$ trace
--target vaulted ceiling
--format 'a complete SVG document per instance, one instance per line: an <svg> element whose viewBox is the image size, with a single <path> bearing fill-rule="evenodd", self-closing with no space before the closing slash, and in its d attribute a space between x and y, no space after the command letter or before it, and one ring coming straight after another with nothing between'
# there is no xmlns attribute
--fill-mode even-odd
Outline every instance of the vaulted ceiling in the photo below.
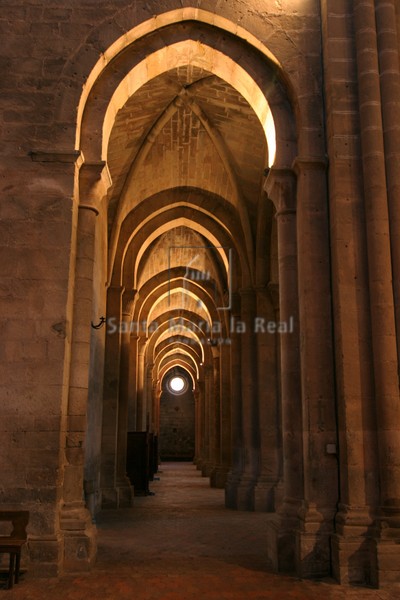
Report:
<svg viewBox="0 0 400 600"><path fill-rule="evenodd" d="M180 66L153 78L132 95L117 114L108 145L107 163L113 183L108 196L109 233L113 231L122 206L128 206L125 239L130 239L129 250L122 246L119 251L126 254L125 262L136 274L131 278L137 290L134 317L157 325L158 330L147 330L146 361L156 367L158 378L180 363L193 374L199 371L210 350L203 347L212 336L213 323L220 321L222 328L226 327L226 309L231 299L229 293L232 283L232 261L250 261L257 233L257 218L262 195L262 181L264 169L268 163L268 150L264 131L257 116L244 98L230 85L210 72L189 64ZM236 264L236 274L242 269Z"/></svg>

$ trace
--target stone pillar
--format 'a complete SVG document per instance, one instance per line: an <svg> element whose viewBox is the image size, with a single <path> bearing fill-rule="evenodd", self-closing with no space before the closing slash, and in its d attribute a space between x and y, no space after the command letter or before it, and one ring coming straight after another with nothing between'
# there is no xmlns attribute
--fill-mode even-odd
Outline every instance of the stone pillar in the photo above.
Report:
<svg viewBox="0 0 400 600"><path fill-rule="evenodd" d="M115 331L109 330L106 337L105 354L102 433L101 481L102 494L102 508L117 508L119 503L116 483L117 469L117 446L120 362L121 332L121 311L122 295L124 291L123 287L118 286L107 289L107 318L109 323L115 324Z"/></svg>
<svg viewBox="0 0 400 600"><path fill-rule="evenodd" d="M354 5L359 93L359 102L366 224L368 247L368 259L375 393L375 403L379 454L380 496L376 538L377 571L373 580L380 585L400 580L400 557L398 551L400 540L400 436L399 428L400 414L398 363L392 275L392 257L391 253L388 204L380 88L380 79L376 35L375 9L373 0L355 0Z"/></svg>
<svg viewBox="0 0 400 600"><path fill-rule="evenodd" d="M212 346L213 362L213 395L212 410L210 416L210 423L211 427L210 431L211 435L210 446L211 461L210 484L213 487L217 487L218 475L221 465L221 426L220 403L220 349L216 346Z"/></svg>
<svg viewBox="0 0 400 600"><path fill-rule="evenodd" d="M154 397L155 399L154 392L153 375L154 363L148 363L146 366L146 430L154 433Z"/></svg>
<svg viewBox="0 0 400 600"><path fill-rule="evenodd" d="M91 523L91 516L83 501L84 452L87 423L86 418L89 375L91 329L93 289L93 278L96 220L99 211L91 204L79 205L77 233L77 248L75 268L75 282L71 358L66 441L62 505L60 513L60 527L64 536L64 570L69 571L81 571L88 570L95 556L96 551L95 530Z"/></svg>
<svg viewBox="0 0 400 600"><path fill-rule="evenodd" d="M278 395L276 363L277 358L276 354L277 332L274 333L275 313L266 287L260 287L256 289L257 301L257 312L256 333L258 374L257 391L259 403L260 449L260 475L255 490L255 510L273 512L276 508L275 498L279 477L279 433L280 429L278 407Z"/></svg>
<svg viewBox="0 0 400 600"><path fill-rule="evenodd" d="M195 453L193 461L197 468L199 468L199 464L201 451L201 415L200 392L199 388L198 381L196 387L193 393L194 397L195 405Z"/></svg>
<svg viewBox="0 0 400 600"><path fill-rule="evenodd" d="M334 530L334 519L338 498L338 474L336 451L337 437L332 328L331 265L330 260L326 165L325 159L307 157L296 159L294 167L297 173L297 225L300 334L301 343L300 347L303 420L304 496L297 542L297 573L303 576L322 576L331 573L331 553L330 538Z"/></svg>
<svg viewBox="0 0 400 600"><path fill-rule="evenodd" d="M378 491L378 467L370 316L367 246L365 223L364 187L359 145L353 143L359 136L358 104L357 99L358 88L353 29L348 27L353 11L352 0L340 5L335 0L321 1L326 106L327 140L329 159L329 185L330 231L332 262L332 280L336 365L336 378L340 481L340 501L335 519L336 531L331 540L333 576L342 584L371 584L373 554L370 539ZM338 39L342 40L340 58L337 52ZM346 65L346 79L342 76Z"/></svg>
<svg viewBox="0 0 400 600"><path fill-rule="evenodd" d="M118 406L117 456L117 464L116 485L118 492L118 507L128 507L132 505L133 501L133 490L130 481L127 476L126 471L127 442L128 422L128 412L130 385L131 355L130 357L131 346L130 339L131 335L130 330L135 295L135 291L131 290L125 290L122 296L121 344L120 357L119 389Z"/></svg>
<svg viewBox="0 0 400 600"><path fill-rule="evenodd" d="M196 461L197 469L202 470L205 460L205 436L206 420L205 397L205 389L204 370L204 366L201 369L201 377L198 382L198 400L199 404L198 411L199 418L198 429L198 455Z"/></svg>
<svg viewBox="0 0 400 600"><path fill-rule="evenodd" d="M395 305L396 332L398 360L400 360L400 205L399 201L400 191L400 131L398 125L400 121L400 74L399 55L400 41L397 28L396 0L376 0L375 17L376 15L379 68L379 74L381 93L386 175L387 195L390 221L391 252L393 275L393 282Z"/></svg>
<svg viewBox="0 0 400 600"><path fill-rule="evenodd" d="M146 405L145 388L146 381L145 378L145 351L147 340L142 334L139 338L138 346L137 369L137 395L136 418L136 423L137 431L146 431L146 413L147 409Z"/></svg>
<svg viewBox="0 0 400 600"><path fill-rule="evenodd" d="M130 337L129 366L129 376L128 399L128 431L135 431L137 428L137 388L138 358L138 347L139 337L136 333L132 333Z"/></svg>
<svg viewBox="0 0 400 600"><path fill-rule="evenodd" d="M211 445L212 443L212 417L214 409L213 391L213 367L208 365L204 366L205 382L204 396L205 414L204 441L204 461L202 465L202 473L203 477L209 477L211 473L212 463Z"/></svg>
<svg viewBox="0 0 400 600"><path fill-rule="evenodd" d="M152 393L153 403L152 428L152 432L156 435L159 435L160 419L160 398L161 394L160 381L156 379L157 375L157 370L153 368L152 381L153 389Z"/></svg>
<svg viewBox="0 0 400 600"><path fill-rule="evenodd" d="M299 513L304 496L303 453L303 428L300 361L298 290L297 247L296 208L296 181L294 171L272 168L265 185L265 190L275 206L278 229L279 306L280 320L284 323L293 322L294 332L279 335L280 352L281 402L283 469L283 499L275 522L271 521L270 532L269 560L275 568L284 571L294 571L296 566L296 532L299 526Z"/></svg>
<svg viewBox="0 0 400 600"><path fill-rule="evenodd" d="M240 293L241 303L241 320L243 324L243 330L240 334L241 352L241 390L243 443L242 450L243 469L240 478L237 494L237 508L243 510L254 510L254 490L260 470L260 451L257 386L257 353L254 326L256 311L256 297L254 289L241 289Z"/></svg>
<svg viewBox="0 0 400 600"><path fill-rule="evenodd" d="M225 492L225 504L227 508L238 509L238 504L237 491L243 467L243 436L241 423L242 419L241 392L241 351L240 336L235 329L231 327L230 336L231 341L230 352L231 409L231 468L228 474ZM239 298L237 294L233 294L232 299L232 306L231 319L233 323L238 322L240 315L239 304Z"/></svg>
<svg viewBox="0 0 400 600"><path fill-rule="evenodd" d="M96 222L102 199L111 183L103 162L88 164L80 164L79 175L79 201L76 240L75 280L74 287L71 358L69 380L67 422L62 424L66 431L65 463L63 475L63 490L60 506L60 529L64 537L64 547L63 566L65 571L84 571L90 568L96 553L95 530L91 522L91 516L83 501L84 491L84 452L87 433L87 414L89 377L91 329L95 256Z"/></svg>
<svg viewBox="0 0 400 600"><path fill-rule="evenodd" d="M220 427L220 464L215 474L215 483L216 487L221 488L225 487L232 459L231 436L231 420L230 367L230 345L225 343L220 346L219 384L220 386L220 411L219 415Z"/></svg>

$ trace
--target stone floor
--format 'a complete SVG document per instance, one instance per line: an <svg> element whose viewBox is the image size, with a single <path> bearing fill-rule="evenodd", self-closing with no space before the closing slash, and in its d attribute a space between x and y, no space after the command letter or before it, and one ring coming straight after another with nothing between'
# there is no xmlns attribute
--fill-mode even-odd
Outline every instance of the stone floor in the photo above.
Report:
<svg viewBox="0 0 400 600"><path fill-rule="evenodd" d="M346 598L367 600L372 598L384 600L400 599L400 587L389 590L358 589L339 586L332 581L310 582L268 572L265 558L266 514L229 511L223 507L223 491L209 488L208 483L190 463L167 463L162 465L160 479L152 484L154 496L135 498L135 508L118 511L108 511L102 514L98 524L98 559L94 570L88 574L57 579L35 580L29 577L29 570L13 590L0 591L6 600L105 600L109 599L168 600L221 600L274 599L279 600L308 599L340 600Z"/></svg>

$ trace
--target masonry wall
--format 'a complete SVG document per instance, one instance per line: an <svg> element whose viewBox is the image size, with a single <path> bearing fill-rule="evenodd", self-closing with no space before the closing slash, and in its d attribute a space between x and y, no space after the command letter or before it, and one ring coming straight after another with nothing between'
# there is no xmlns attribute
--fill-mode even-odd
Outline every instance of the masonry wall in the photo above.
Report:
<svg viewBox="0 0 400 600"><path fill-rule="evenodd" d="M193 392L189 390L183 394L177 395L171 393L166 390L161 394L160 403L160 423L159 444L161 460L180 460L184 459L189 460L193 459L195 447L195 405Z"/></svg>
<svg viewBox="0 0 400 600"><path fill-rule="evenodd" d="M86 132L87 156L80 156L81 140L77 139L78 105L93 67L116 40L139 24L169 10L193 6L191 1L71 0L4 0L0 14L0 283L0 436L0 505L27 508L32 513L29 527L31 571L40 574L57 574L64 566L63 535L58 518L69 489L63 489L67 447L78 460L72 471L80 487L80 470L84 470L87 499L96 511L101 457L100 438L104 344L104 331L91 331L90 366L82 369L81 391L88 417L87 427L82 414L79 425L86 428L85 444L72 435L68 414L78 211L77 204L92 198L77 198L77 161L101 159L90 147L98 142L101 130ZM369 513L378 509L378 442L374 415L379 414L381 397L374 387L371 325L370 288L374 281L368 269L376 253L367 254L374 232L367 239L365 220L367 180L361 176L362 156L359 67L355 42L354 3L346 0L322 0L322 24L318 0L264 0L222 2L203 0L195 6L219 14L266 44L278 59L296 115L301 156L312 164L313 157L329 155L331 274L335 338L341 478L341 498L346 505L364 509L362 527L369 528ZM192 397L162 397L168 454L177 449L172 430L179 432L179 446L188 456L192 448ZM103 204L96 226L92 320L96 321L104 314L107 258L107 214ZM349 575L342 566L353 549L340 538L335 545L336 575L344 580ZM354 576L362 581L374 551L369 546ZM304 289L308 294L315 283L303 255ZM380 457L391 457L390 446L381 445ZM398 575L389 555L388 578ZM312 321L305 305L304 330ZM375 298L376 314L380 314L379 289ZM304 386L310 381L310 371L304 371ZM290 143L282 136L282 154ZM310 199L316 187L305 188ZM379 362L379 346L375 346L375 360ZM315 219L322 212L311 206ZM388 225L386 216L376 221ZM71 517L69 527L78 527ZM165 186L174 182L166 176ZM219 187L229 191L223 180ZM317 418L309 423L318 428ZM309 412L314 418L319 408Z"/></svg>
<svg viewBox="0 0 400 600"><path fill-rule="evenodd" d="M57 573L62 563L61 537L57 516L62 497L64 454L68 436L68 395L77 212L74 190L77 108L84 84L97 60L114 41L139 23L165 11L193 5L191 1L135 2L128 0L99 0L39 1L6 0L2 4L0 18L0 105L1 109L0 234L0 316L2 336L0 351L0 425L2 442L0 452L0 503L30 509L31 559L41 573ZM217 6L220 14L266 42L276 25L273 45L278 54L280 45L287 37L304 52L310 47L310 74L318 63L318 13L316 0L294 3L269 0L264 2L226 2ZM102 334L92 334L88 414L89 418L84 477L96 488L98 479L99 451L100 394L102 371ZM95 284L99 288L104 285L104 257L97 253ZM288 72L296 74L298 51L286 56ZM103 289L97 293L93 320L102 314ZM206 0L195 5L214 13L216 2Z"/></svg>

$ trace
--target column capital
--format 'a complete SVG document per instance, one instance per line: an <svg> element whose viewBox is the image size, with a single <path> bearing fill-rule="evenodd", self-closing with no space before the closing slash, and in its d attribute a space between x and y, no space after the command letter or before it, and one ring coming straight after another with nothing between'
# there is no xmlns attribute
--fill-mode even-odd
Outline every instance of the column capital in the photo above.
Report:
<svg viewBox="0 0 400 600"><path fill-rule="evenodd" d="M293 171L298 175L305 171L316 170L322 171L326 171L328 164L328 160L327 156L297 156L293 162L292 167Z"/></svg>
<svg viewBox="0 0 400 600"><path fill-rule="evenodd" d="M107 292L111 294L118 294L122 295L125 290L125 287L123 286L117 286L111 285L107 288Z"/></svg>
<svg viewBox="0 0 400 600"><path fill-rule="evenodd" d="M122 296L122 313L123 317L127 317L131 318L133 313L134 304L136 296L136 290L130 289L124 289Z"/></svg>
<svg viewBox="0 0 400 600"><path fill-rule="evenodd" d="M38 162L43 163L47 162L56 163L64 163L73 164L79 161L81 157L81 151L59 150L50 150L46 151L38 150L32 150L28 153L33 162Z"/></svg>
<svg viewBox="0 0 400 600"><path fill-rule="evenodd" d="M89 202L81 203L78 205L78 209L81 210L86 210L94 212L95 216L98 216L99 212L100 212L98 207L93 203Z"/></svg>
<svg viewBox="0 0 400 600"><path fill-rule="evenodd" d="M283 214L294 214L296 211L296 174L294 170L289 168L275 168L271 168L264 184L264 190L267 194L269 198L273 203L277 211L276 216Z"/></svg>
<svg viewBox="0 0 400 600"><path fill-rule="evenodd" d="M105 161L101 161L93 163L87 163L82 160L79 166L79 206L85 208L90 209L98 213L100 209L100 202L107 192L112 183L111 177L107 165Z"/></svg>

